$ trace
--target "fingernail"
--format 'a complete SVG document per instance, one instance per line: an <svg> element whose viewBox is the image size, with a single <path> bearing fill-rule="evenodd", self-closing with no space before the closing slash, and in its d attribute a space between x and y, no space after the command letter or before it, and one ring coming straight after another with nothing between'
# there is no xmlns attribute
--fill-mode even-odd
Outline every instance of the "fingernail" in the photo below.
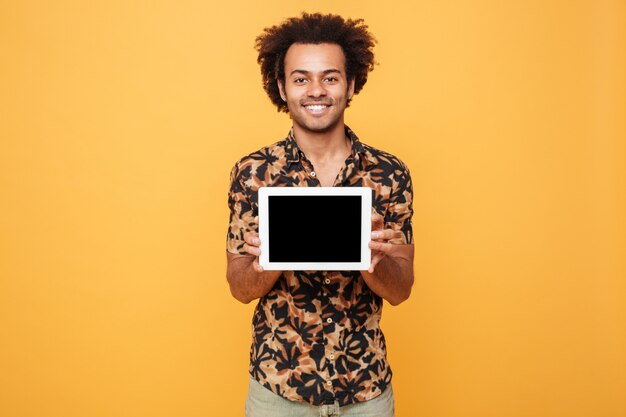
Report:
<svg viewBox="0 0 626 417"><path fill-rule="evenodd" d="M257 245L259 245L260 244L260 240L257 238L253 238L253 243Z"/></svg>
<svg viewBox="0 0 626 417"><path fill-rule="evenodd" d="M372 238L376 239L382 237L382 233L377 231L373 231L375 232L372 232Z"/></svg>

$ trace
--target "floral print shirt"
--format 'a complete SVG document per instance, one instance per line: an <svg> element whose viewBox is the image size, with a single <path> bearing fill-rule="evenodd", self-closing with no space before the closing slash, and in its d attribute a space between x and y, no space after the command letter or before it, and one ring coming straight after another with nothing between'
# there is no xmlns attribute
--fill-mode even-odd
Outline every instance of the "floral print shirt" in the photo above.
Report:
<svg viewBox="0 0 626 417"><path fill-rule="evenodd" d="M392 374L386 355L385 339L379 325L383 301L368 288L359 271L284 271L268 294L259 299L252 321L252 340L249 371L252 377L268 389L287 399L316 405L331 404L338 401L341 406L369 400L381 394L390 383ZM227 235L227 251L245 255L243 233L257 230L258 219L257 190L262 186L303 187L321 187L312 165L297 145L292 129L286 139L252 153L239 160L232 169L228 202L230 210L230 223ZM333 184L339 187L370 187L373 191L372 208L384 217L385 227L400 231L399 237L389 242L399 244L413 244L411 220L412 214L412 185L408 169L398 158L360 142L356 135L346 125L346 135L352 142L352 153Z"/></svg>

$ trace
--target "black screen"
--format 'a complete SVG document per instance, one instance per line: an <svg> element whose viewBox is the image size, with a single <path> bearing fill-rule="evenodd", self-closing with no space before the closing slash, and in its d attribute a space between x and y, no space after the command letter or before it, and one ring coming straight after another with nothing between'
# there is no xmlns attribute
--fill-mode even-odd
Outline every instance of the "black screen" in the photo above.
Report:
<svg viewBox="0 0 626 417"><path fill-rule="evenodd" d="M268 196L269 222L269 262L361 262L361 196Z"/></svg>

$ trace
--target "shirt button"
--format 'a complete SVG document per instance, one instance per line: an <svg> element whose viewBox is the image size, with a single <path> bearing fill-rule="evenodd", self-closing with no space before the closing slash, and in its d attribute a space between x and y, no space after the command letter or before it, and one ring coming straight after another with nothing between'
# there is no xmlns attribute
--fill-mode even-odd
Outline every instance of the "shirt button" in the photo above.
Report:
<svg viewBox="0 0 626 417"><path fill-rule="evenodd" d="M331 280L328 278L326 278L324 282L326 283L324 284L330 284Z"/></svg>
<svg viewBox="0 0 626 417"><path fill-rule="evenodd" d="M330 318L328 318L325 320L329 323L332 323L332 318L328 317Z"/></svg>
<svg viewBox="0 0 626 417"><path fill-rule="evenodd" d="M334 360L335 356L334 357L334 353L330 353L328 357L328 359L333 360Z"/></svg>
<svg viewBox="0 0 626 417"><path fill-rule="evenodd" d="M310 175L313 177L317 176L316 175L316 174L313 170Z"/></svg>
<svg viewBox="0 0 626 417"><path fill-rule="evenodd" d="M332 381L328 380L327 383L328 386L331 386L332 385Z"/></svg>

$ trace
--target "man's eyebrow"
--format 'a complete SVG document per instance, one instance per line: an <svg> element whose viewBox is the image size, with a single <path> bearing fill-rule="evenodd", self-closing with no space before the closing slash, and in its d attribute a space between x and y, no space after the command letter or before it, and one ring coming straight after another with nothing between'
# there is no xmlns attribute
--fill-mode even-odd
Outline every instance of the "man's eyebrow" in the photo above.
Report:
<svg viewBox="0 0 626 417"><path fill-rule="evenodd" d="M300 69L296 69L292 71L291 70L290 76L294 74L295 73L301 73L305 75L308 75L312 72L305 70ZM326 75L330 73L337 73L341 74L341 71L337 69L333 68L331 69L327 69L321 72L324 75Z"/></svg>

